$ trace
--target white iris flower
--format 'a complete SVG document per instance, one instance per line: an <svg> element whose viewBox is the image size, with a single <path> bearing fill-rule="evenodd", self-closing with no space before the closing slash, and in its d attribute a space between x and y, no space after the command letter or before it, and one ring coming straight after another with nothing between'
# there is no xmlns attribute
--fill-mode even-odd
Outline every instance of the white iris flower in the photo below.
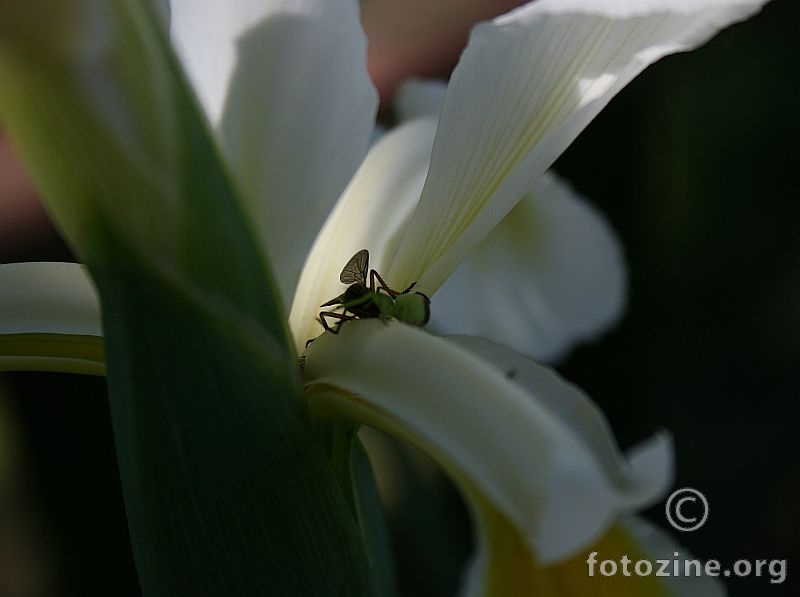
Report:
<svg viewBox="0 0 800 597"><path fill-rule="evenodd" d="M315 319L321 304L342 292L337 273L355 252L367 247L374 267L393 288L415 287L432 298L433 323L442 331L478 334L539 358L554 358L575 342L594 335L617 317L624 301L624 273L618 247L604 222L547 169L615 94L647 66L665 55L698 47L727 25L751 16L766 0L539 0L475 28L449 84L438 119L425 113L402 124L370 147L377 97L365 71L365 42L355 2L327 0L171 0L171 34L179 57L211 124L264 253L274 269L298 354L321 330ZM442 338L397 322L362 321L345 324L338 335L324 334L309 347L304 375L311 412L320 417L345 417L379 427L423 449L453 477L474 513L481 540L464 588L468 594L558 594L558 585L600 589L571 558L599 540L609 555L623 548L649 558L664 550L664 540L623 516L657 502L672 481L671 440L662 433L622 457L601 413L582 393L550 371L504 347L471 337ZM101 336L93 293L78 266L3 266L4 293L2 332L17 340L30 334L27 353L2 357L2 366L100 371L103 355L85 350L87 339ZM651 578L645 587L614 585L607 594L684 591L710 596L720 589L704 580L667 586ZM113 92L97 108L117 134L125 135L125 123L114 119ZM64 349L36 345L43 334L62 334Z"/></svg>

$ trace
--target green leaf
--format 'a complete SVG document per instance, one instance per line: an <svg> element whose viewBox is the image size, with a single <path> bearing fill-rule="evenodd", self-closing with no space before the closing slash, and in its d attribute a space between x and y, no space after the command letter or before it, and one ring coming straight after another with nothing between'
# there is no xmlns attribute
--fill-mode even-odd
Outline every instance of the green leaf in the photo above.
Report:
<svg viewBox="0 0 800 597"><path fill-rule="evenodd" d="M392 597L396 592L396 586L394 566L388 531L369 456L358 436L360 425L350 423L318 421L316 423L317 433L327 447L328 455L333 465L336 476L351 510L359 525L365 547L370 568L370 585L369 594L382 597Z"/></svg>
<svg viewBox="0 0 800 597"><path fill-rule="evenodd" d="M376 596L391 597L396 593L396 586L394 564L390 543L389 534L369 457L361 441L356 437L353 444L351 462L354 490L357 496L358 514L357 518L369 559L372 594Z"/></svg>
<svg viewBox="0 0 800 597"><path fill-rule="evenodd" d="M112 415L134 549L144 595L187 595L360 595L366 592L367 563L358 529L341 494L324 453L304 419L301 402L289 399L302 391L294 372L297 365L271 338L236 313L221 311L213 300L205 304L132 264L123 277L114 270L98 270L94 276L104 300Z"/></svg>
<svg viewBox="0 0 800 597"><path fill-rule="evenodd" d="M296 360L287 338L286 318L273 283L200 112L173 55L163 25L149 3L142 0L18 0L0 4L0 113L60 228L87 265L97 285L102 306L112 417L133 546L144 596L337 595L365 593L367 565L360 534L323 451L307 423Z"/></svg>
<svg viewBox="0 0 800 597"><path fill-rule="evenodd" d="M163 24L146 0L67 0L58 3L17 0L3 3L0 13L0 114L59 227L89 268L115 261L97 241L103 233L118 237L159 274L206 295L213 295L263 325L276 338L287 335L285 317L266 264L262 261L250 224L244 217L235 191L208 132L204 118L172 52Z"/></svg>

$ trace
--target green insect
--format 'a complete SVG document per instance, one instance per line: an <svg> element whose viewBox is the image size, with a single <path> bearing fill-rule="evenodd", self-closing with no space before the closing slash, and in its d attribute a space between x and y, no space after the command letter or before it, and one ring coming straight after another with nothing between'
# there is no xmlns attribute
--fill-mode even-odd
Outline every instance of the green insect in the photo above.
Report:
<svg viewBox="0 0 800 597"><path fill-rule="evenodd" d="M339 327L343 322L357 319L378 318L385 320L392 318L413 325L424 326L430 318L430 299L422 292L412 292L415 282L401 292L391 289L374 269L369 270L369 284L367 275L369 259L369 250L361 249L346 264L340 274L340 282L349 285L344 293L321 305L321 307L335 306L343 309L343 314L332 311L321 311L318 319L325 329L338 334ZM337 320L332 328L327 319Z"/></svg>

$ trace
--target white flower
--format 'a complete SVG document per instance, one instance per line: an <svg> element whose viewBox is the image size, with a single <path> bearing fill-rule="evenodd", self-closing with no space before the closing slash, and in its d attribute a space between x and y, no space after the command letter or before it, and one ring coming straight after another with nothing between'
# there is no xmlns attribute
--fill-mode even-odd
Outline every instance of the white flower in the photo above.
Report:
<svg viewBox="0 0 800 597"><path fill-rule="evenodd" d="M261 244L275 271L298 351L320 331L315 319L320 304L341 292L337 273L355 251L368 247L373 265L394 288L412 284L433 298L433 310L448 314L447 301L437 302L437 291L470 253L479 251L459 278L454 304L464 306L473 330L503 341L511 323L514 334L507 340L525 352L554 357L573 341L594 333L618 314L623 277L616 248L603 225L544 172L609 100L642 69L666 54L697 47L727 25L752 15L766 0L539 0L476 28L449 85L439 120L425 115L389 132L367 153L375 111L375 95L364 70L365 41L353 2L328 0L219 2L211 0L172 0L171 22L175 45L209 119ZM486 542L469 577L467 592L502 590L500 543L528 566L519 574L566 559L599 538L622 514L653 503L669 484L672 468L670 442L662 433L622 458L599 411L585 396L549 371L501 347L472 340L446 340L402 324L364 321L345 324L338 336L325 334L310 347L305 374L310 410L318 416L349 417L384 428L422 447L451 474L467 496ZM170 250L169 224L180 209L167 210L153 236ZM588 243L605 270L583 276ZM550 228L578 231L572 239L547 238ZM110 105L97 106L111 128L119 124ZM535 212L504 219L526 195L518 210ZM124 207L109 216L124 218Z"/></svg>
<svg viewBox="0 0 800 597"><path fill-rule="evenodd" d="M547 168L620 89L649 64L667 54L697 47L726 25L751 15L764 1L539 0L475 28L448 87L439 120L423 115L388 133L371 149L348 185L349 173L366 149L372 127L375 96L364 73L364 43L352 4L310 1L292 4L291 16L282 3L241 2L234 8L177 0L173 2L173 34L181 56L216 129L277 274L285 301L291 304L290 324L298 351L320 331L315 319L321 303L342 292L336 274L355 251L368 247L374 267L397 289L416 281L416 288L432 297L433 312L448 313L448 304L437 303L436 291L487 235L478 259L487 259L480 273L462 272L456 299L470 308L474 329L530 352L554 356L572 339L591 334L618 313L622 277L616 247L603 227L552 178L542 178ZM629 479L616 487L570 426L555 425L542 402L552 388L517 395L518 385L448 342L402 325L381 326L367 323L345 326L337 338L322 337L309 350L307 375L313 405L320 403L316 387L338 388L331 403L389 427L415 437L455 475L467 478L520 528L540 558L549 562L572 552L609 525L618 512L650 502L663 488L669 467L663 440L645 490ZM536 228L549 223L581 231L570 241L543 243L551 249L567 243L566 258L537 255L533 249L548 233ZM518 214L496 230L496 242L489 235L527 192L538 198L536 213L526 219ZM593 252L604 267L586 282L583 257ZM542 517L547 502L565 509L561 515ZM515 336L499 338L511 322ZM547 285L537 295L530 291L538 283ZM634 467L634 478L648 476ZM544 265L527 269L528 260Z"/></svg>

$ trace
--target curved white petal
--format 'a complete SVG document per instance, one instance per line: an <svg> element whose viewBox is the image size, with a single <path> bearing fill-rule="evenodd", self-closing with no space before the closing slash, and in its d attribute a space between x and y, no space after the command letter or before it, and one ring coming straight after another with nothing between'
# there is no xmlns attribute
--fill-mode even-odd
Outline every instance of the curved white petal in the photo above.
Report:
<svg viewBox="0 0 800 597"><path fill-rule="evenodd" d="M368 320L345 323L338 335L324 334L309 347L305 370L309 407L316 416L353 418L383 429L418 446L445 468L470 496L475 491L512 522L541 562L554 562L587 545L611 524L620 513L650 503L656 496L651 492L664 486L665 468L640 470L639 463L670 462L670 442L658 439L646 452L659 458L632 459L630 477L612 478L588 441L548 407L539 395L575 392L552 375L527 389L507 378L506 373L453 343L402 323Z"/></svg>
<svg viewBox="0 0 800 597"><path fill-rule="evenodd" d="M85 266L75 263L32 262L0 264L0 334L39 333L53 333L90 336L102 336L99 301L91 279Z"/></svg>
<svg viewBox="0 0 800 597"><path fill-rule="evenodd" d="M438 332L476 335L507 345L538 360L552 361L557 359L576 343L592 338L618 320L625 306L627 277L622 252L617 239L602 215L549 171L537 180L533 188L467 258L434 296L435 308L432 312L431 328Z"/></svg>
<svg viewBox="0 0 800 597"><path fill-rule="evenodd" d="M645 67L667 54L687 50L702 44L722 28L755 13L767 0L538 0L474 29L468 46L450 80L432 157L430 171L420 203L388 274L400 285L416 280L420 289L430 295L438 288L463 259L504 216L611 98Z"/></svg>
<svg viewBox="0 0 800 597"><path fill-rule="evenodd" d="M105 370L105 362L99 300L85 266L72 263L35 262L6 264L0 265L0 370L27 370L103 374Z"/></svg>
<svg viewBox="0 0 800 597"><path fill-rule="evenodd" d="M395 95L393 106L397 118L402 122L425 116L439 117L444 102L447 86L445 81L437 79L412 79L403 83Z"/></svg>
<svg viewBox="0 0 800 597"><path fill-rule="evenodd" d="M448 340L458 345L504 372L509 379L535 397L581 439L601 465L606 475L636 503L644 503L664 494L672 483L672 445L670 436L662 431L627 453L627 458L623 457L605 417L597 405L577 387L564 380L555 372L508 348L478 337L466 336L448 336Z"/></svg>
<svg viewBox="0 0 800 597"><path fill-rule="evenodd" d="M298 353L302 352L305 342L321 333L323 329L316 320L321 304L343 292L344 287L339 281L339 273L350 257L363 248L370 250L370 266L383 275L387 260L400 242L399 233L412 214L418 200L426 176L436 125L435 118L422 118L402 125L390 131L375 143L364 162L337 204L317 238L304 267L290 314L290 326L296 342Z"/></svg>
<svg viewBox="0 0 800 597"><path fill-rule="evenodd" d="M290 303L303 262L319 228L366 153L374 123L377 95L366 73L366 40L359 23L357 5L354 1L318 0L239 0L232 2L185 0L172 0L172 34L179 53L208 115L222 137L223 150L272 265L286 305Z"/></svg>

